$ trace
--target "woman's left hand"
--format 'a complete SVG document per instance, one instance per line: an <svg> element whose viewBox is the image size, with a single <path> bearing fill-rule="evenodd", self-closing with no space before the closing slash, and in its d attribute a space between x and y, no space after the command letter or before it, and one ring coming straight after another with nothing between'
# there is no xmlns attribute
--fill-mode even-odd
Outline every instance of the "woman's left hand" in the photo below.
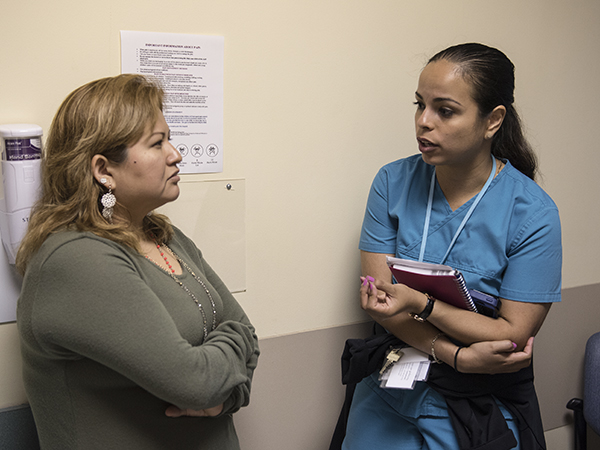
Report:
<svg viewBox="0 0 600 450"><path fill-rule="evenodd" d="M374 320L380 324L401 313L413 312L413 309L420 311L425 307L417 307L418 300L417 295L423 295L403 284L393 284L379 280L375 280L371 277L361 277L362 284L360 290L361 306Z"/></svg>
<svg viewBox="0 0 600 450"><path fill-rule="evenodd" d="M223 404L211 408L207 408L202 410L185 409L181 409L174 405L171 405L166 409L165 414L169 417L175 418L183 416L202 417L214 417L220 414L223 410Z"/></svg>
<svg viewBox="0 0 600 450"><path fill-rule="evenodd" d="M523 351L516 351L516 344L509 340L499 341L486 341L472 344L462 349L455 362L455 369L461 372L468 373L484 373L488 374L509 373L516 372L530 365L532 360L534 337L530 337Z"/></svg>

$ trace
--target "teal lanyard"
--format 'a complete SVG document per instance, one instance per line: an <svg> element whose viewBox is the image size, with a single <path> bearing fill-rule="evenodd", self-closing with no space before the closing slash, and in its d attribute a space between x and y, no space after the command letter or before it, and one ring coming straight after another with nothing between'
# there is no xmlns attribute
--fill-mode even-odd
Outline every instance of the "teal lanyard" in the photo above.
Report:
<svg viewBox="0 0 600 450"><path fill-rule="evenodd" d="M495 157L492 155L493 166L490 174L485 184L477 196L458 228L440 264L444 264L450 252L463 229L483 196L489 187L495 176L497 166ZM431 178L427 209L422 237L419 259L419 261L423 261L427 239L432 208L436 177L435 167Z"/></svg>

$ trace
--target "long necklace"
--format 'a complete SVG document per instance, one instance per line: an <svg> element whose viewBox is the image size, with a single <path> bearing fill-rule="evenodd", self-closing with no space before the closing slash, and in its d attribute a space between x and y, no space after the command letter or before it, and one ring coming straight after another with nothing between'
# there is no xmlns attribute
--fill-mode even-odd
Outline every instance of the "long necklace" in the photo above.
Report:
<svg viewBox="0 0 600 450"><path fill-rule="evenodd" d="M203 320L203 332L204 340L206 340L208 333L207 317L203 307L196 297L183 282L176 277L174 273L175 272L164 251L161 249L161 245L155 241L154 242L161 256L164 260L169 270L166 270L146 255L146 258L168 274L193 300L197 305L201 313ZM168 250L175 258L191 275L202 287L206 293L210 301L212 308L212 319L211 332L216 328L216 307L211 294L206 285L182 259L163 242L162 246Z"/></svg>

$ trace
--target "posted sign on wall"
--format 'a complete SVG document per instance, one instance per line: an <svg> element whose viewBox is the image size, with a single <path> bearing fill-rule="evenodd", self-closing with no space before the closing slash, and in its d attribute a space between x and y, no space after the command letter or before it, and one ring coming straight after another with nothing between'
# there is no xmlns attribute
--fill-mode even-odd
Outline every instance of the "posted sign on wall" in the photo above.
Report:
<svg viewBox="0 0 600 450"><path fill-rule="evenodd" d="M121 51L122 73L137 73L158 79L162 85L166 94L163 113L171 131L171 142L180 152L183 158L179 166L181 173L223 172L223 93L224 37L163 33L121 31Z"/></svg>

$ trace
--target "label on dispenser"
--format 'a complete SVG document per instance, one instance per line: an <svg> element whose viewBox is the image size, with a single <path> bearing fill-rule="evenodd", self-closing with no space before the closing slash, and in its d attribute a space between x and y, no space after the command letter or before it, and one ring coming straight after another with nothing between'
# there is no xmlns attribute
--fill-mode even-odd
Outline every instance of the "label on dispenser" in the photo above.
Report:
<svg viewBox="0 0 600 450"><path fill-rule="evenodd" d="M19 138L15 139L5 139L5 152L4 159L8 161L24 161L41 159L41 138Z"/></svg>

